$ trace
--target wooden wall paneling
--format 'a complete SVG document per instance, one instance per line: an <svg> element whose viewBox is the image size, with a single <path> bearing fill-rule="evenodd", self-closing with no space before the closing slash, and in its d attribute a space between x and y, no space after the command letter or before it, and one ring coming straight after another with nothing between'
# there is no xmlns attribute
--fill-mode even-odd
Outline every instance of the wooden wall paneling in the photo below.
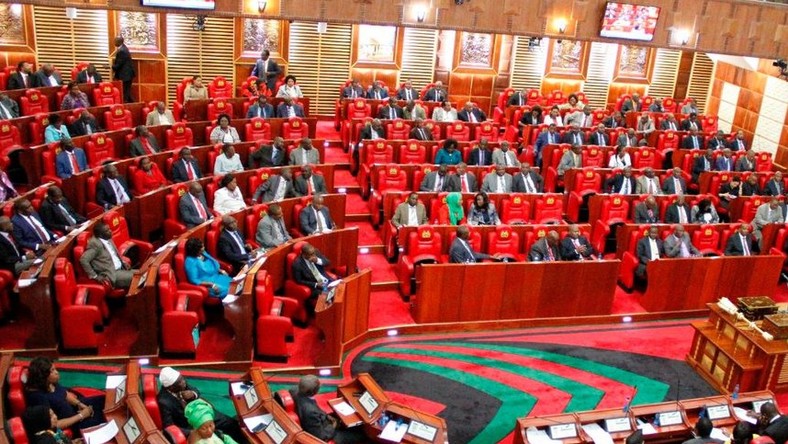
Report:
<svg viewBox="0 0 788 444"><path fill-rule="evenodd" d="M166 19L164 14L128 13L121 11L109 11L107 15L108 21L108 31L106 35L107 46L111 49L110 56L110 64L114 57L115 50L114 43L114 37L122 34L134 60L134 65L137 76L134 81L132 94L136 101L149 102L155 100L167 100L167 56Z"/></svg>
<svg viewBox="0 0 788 444"><path fill-rule="evenodd" d="M655 54L652 73L650 79L651 79L648 91L649 95L661 98L670 97L674 97L675 88L681 57L681 51L673 49L660 48L654 51Z"/></svg>
<svg viewBox="0 0 788 444"><path fill-rule="evenodd" d="M251 74L254 64L259 57L261 50L259 46L260 40L271 45L268 49L272 58L282 69L283 75L287 75L289 43L289 22L285 20L277 20L272 18L262 17L251 18L247 17L234 19L235 38L233 47L234 55L235 76L233 82L235 87L241 85ZM279 2L275 0L267 0L265 15L276 14L279 10ZM244 11L257 12L257 1L243 1ZM253 21L257 28L252 27L246 21ZM249 35L245 32L246 26L250 26ZM276 33L276 36L268 36L267 32ZM253 28L258 31L253 33Z"/></svg>
<svg viewBox="0 0 788 444"><path fill-rule="evenodd" d="M544 77L544 70L546 58L545 40L542 40L542 46L533 47L529 46L530 37L522 36L516 36L514 42L513 55L511 67L510 87L520 90L525 89L535 89L540 90L542 81Z"/></svg>
<svg viewBox="0 0 788 444"><path fill-rule="evenodd" d="M391 69L385 69L363 68L352 67L351 70L350 78L354 78L359 80L364 88L367 89L371 86L374 81L378 80L383 81L390 91L396 92L400 81L399 78L399 70Z"/></svg>
<svg viewBox="0 0 788 444"><path fill-rule="evenodd" d="M14 35L5 36L0 39L0 69L10 66L15 66L22 61L29 61L36 65L35 25L34 20L33 6L29 5L13 4L7 3L0 5L4 9L3 13L12 16L8 19L13 21L18 25L13 25L19 32Z"/></svg>
<svg viewBox="0 0 788 444"><path fill-rule="evenodd" d="M438 32L432 29L412 28L405 28L403 37L402 58L402 62L400 72L400 82L411 80L415 89L420 90L423 86L433 82L434 75Z"/></svg>
<svg viewBox="0 0 788 444"><path fill-rule="evenodd" d="M609 104L608 98L610 82L613 76L614 66L609 60L614 57L619 45L595 42L590 44L590 49L588 67L586 78L583 86L583 90L590 105L596 109L606 108Z"/></svg>
<svg viewBox="0 0 788 444"><path fill-rule="evenodd" d="M608 93L608 106L612 107L620 96L626 94L631 94L636 92L642 96L646 95L647 85L643 84L627 83L610 83Z"/></svg>
<svg viewBox="0 0 788 444"><path fill-rule="evenodd" d="M681 51L681 55L679 63L674 92L673 96L677 101L681 101L687 97L689 81L694 57L694 53L687 51Z"/></svg>

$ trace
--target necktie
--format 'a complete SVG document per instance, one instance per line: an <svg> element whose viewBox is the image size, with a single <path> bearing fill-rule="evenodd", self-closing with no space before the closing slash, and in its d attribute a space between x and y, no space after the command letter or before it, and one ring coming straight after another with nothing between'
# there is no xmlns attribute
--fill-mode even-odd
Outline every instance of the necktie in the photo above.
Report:
<svg viewBox="0 0 788 444"><path fill-rule="evenodd" d="M585 259L581 253L580 253L579 249L581 246L579 239L572 239L572 242L574 246L576 251L578 254L579 260L581 260L581 261Z"/></svg>
<svg viewBox="0 0 788 444"><path fill-rule="evenodd" d="M245 247L242 239L237 231L233 231L232 230L231 235L234 239L240 249L241 253L245 251Z"/></svg>
<svg viewBox="0 0 788 444"><path fill-rule="evenodd" d="M409 89L407 89L405 90L406 96L406 100L411 100L411 93Z"/></svg>
<svg viewBox="0 0 788 444"><path fill-rule="evenodd" d="M648 187L648 194L653 194L654 192L654 188L652 180L647 178L646 180L647 180L649 184Z"/></svg>
<svg viewBox="0 0 788 444"><path fill-rule="evenodd" d="M676 130L676 126L675 125L672 121L670 122L669 123L670 130L676 131L674 130Z"/></svg>
<svg viewBox="0 0 788 444"><path fill-rule="evenodd" d="M483 149L479 149L479 165L484 165L484 151Z"/></svg>
<svg viewBox="0 0 788 444"><path fill-rule="evenodd" d="M317 232L319 233L323 232L324 228L323 224L321 220L320 213L316 208L315 211L314 209L317 225Z"/></svg>
<svg viewBox="0 0 788 444"><path fill-rule="evenodd" d="M23 80L26 88L30 88L29 77L28 75L22 75Z"/></svg>
<svg viewBox="0 0 788 444"><path fill-rule="evenodd" d="M436 179L435 190L433 191L438 191L442 190L443 184L443 177L439 175L438 175Z"/></svg>
<svg viewBox="0 0 788 444"><path fill-rule="evenodd" d="M680 181L678 179L674 178L674 190L675 194L683 194L683 189L682 189Z"/></svg>
<svg viewBox="0 0 788 444"><path fill-rule="evenodd" d="M552 248L548 243L547 248L547 255L548 261L555 261L555 257L552 250Z"/></svg>
<svg viewBox="0 0 788 444"><path fill-rule="evenodd" d="M7 238L9 242L12 246L13 247L15 252L15 256L21 256L16 244L11 234L8 234L6 238Z"/></svg>
<svg viewBox="0 0 788 444"><path fill-rule="evenodd" d="M519 94L518 97L519 106L523 106L524 104L524 102L522 94Z"/></svg>
<svg viewBox="0 0 788 444"><path fill-rule="evenodd" d="M281 219L279 219L279 220L275 222L275 224L278 229L280 235L283 240L287 238L286 232Z"/></svg>
<svg viewBox="0 0 788 444"><path fill-rule="evenodd" d="M190 181L195 179L195 176L194 171L189 161L183 160L184 164L187 175L187 176Z"/></svg>
<svg viewBox="0 0 788 444"><path fill-rule="evenodd" d="M686 245L683 241L683 239L678 238L680 243L680 257L685 258L689 257L690 255L689 251Z"/></svg>
<svg viewBox="0 0 788 444"><path fill-rule="evenodd" d="M87 135L91 135L93 132L90 122L84 122L84 124L85 130Z"/></svg>
<svg viewBox="0 0 788 444"><path fill-rule="evenodd" d="M534 192L531 183L530 178L526 175L524 175L523 178L526 190L526 193L530 193L529 194Z"/></svg>
<svg viewBox="0 0 788 444"><path fill-rule="evenodd" d="M710 169L710 165L708 159L704 157L704 171L708 171Z"/></svg>
<svg viewBox="0 0 788 444"><path fill-rule="evenodd" d="M46 243L49 239L48 235L32 216L27 216L28 219L30 224L32 225L41 241Z"/></svg>
<svg viewBox="0 0 788 444"><path fill-rule="evenodd" d="M80 170L75 154L72 152L68 154L70 161L73 175L74 174L76 174L80 172Z"/></svg>
<svg viewBox="0 0 788 444"><path fill-rule="evenodd" d="M470 122L475 123L477 122L477 120L474 113L471 111L467 114L469 114Z"/></svg>
<svg viewBox="0 0 788 444"><path fill-rule="evenodd" d="M504 163L507 168L509 165L508 157L508 153L503 151Z"/></svg>
<svg viewBox="0 0 788 444"><path fill-rule="evenodd" d="M123 189L118 180L114 179L110 180L111 184L116 196L116 204L122 204L127 202L127 197Z"/></svg>
<svg viewBox="0 0 788 444"><path fill-rule="evenodd" d="M419 128L420 139L422 140L426 140L426 137L423 129L421 128Z"/></svg>
<svg viewBox="0 0 788 444"><path fill-rule="evenodd" d="M353 88L351 88L351 98L355 98L357 97L356 92L357 91Z"/></svg>
<svg viewBox="0 0 788 444"><path fill-rule="evenodd" d="M4 120L8 120L12 118L10 113L5 106L0 101L0 119Z"/></svg>
<svg viewBox="0 0 788 444"><path fill-rule="evenodd" d="M650 209L648 209L647 212L649 220L652 221L654 218L654 212Z"/></svg>
<svg viewBox="0 0 788 444"><path fill-rule="evenodd" d="M697 149L698 147L698 142L696 137L692 137L693 144L693 148Z"/></svg>
<svg viewBox="0 0 788 444"><path fill-rule="evenodd" d="M464 174L460 176L461 182L461 186L462 192L469 192L466 179Z"/></svg>
<svg viewBox="0 0 788 444"><path fill-rule="evenodd" d="M319 271L312 261L306 260L307 265L311 272L317 283L324 284L327 280Z"/></svg>
<svg viewBox="0 0 788 444"><path fill-rule="evenodd" d="M293 106L289 106L288 105L287 110L288 117L294 117L295 115L294 111L294 107Z"/></svg>
<svg viewBox="0 0 788 444"><path fill-rule="evenodd" d="M202 220L207 220L207 213L201 201L193 196L191 196L194 205L197 210L199 215Z"/></svg>
<svg viewBox="0 0 788 444"><path fill-rule="evenodd" d="M581 145L582 143L581 139L580 138L579 134L575 134L574 136L574 140L576 145Z"/></svg>
<svg viewBox="0 0 788 444"><path fill-rule="evenodd" d="M739 149L740 150L744 150L743 142L740 140L737 141Z"/></svg>
<svg viewBox="0 0 788 444"><path fill-rule="evenodd" d="M463 241L462 242L463 244L466 248L470 255L468 261L469 263L476 262L475 257L473 251L469 242Z"/></svg>
<svg viewBox="0 0 788 444"><path fill-rule="evenodd" d="M310 178L306 180L307 188L307 194L312 196L313 192L312 179L310 176Z"/></svg>
<svg viewBox="0 0 788 444"><path fill-rule="evenodd" d="M740 235L740 239L743 249L743 255L745 256L749 256L750 254L750 250L748 244L748 242L746 237L742 235Z"/></svg>
<svg viewBox="0 0 788 444"><path fill-rule="evenodd" d="M257 115L259 117L263 117L263 108L262 106L258 106Z"/></svg>
<svg viewBox="0 0 788 444"><path fill-rule="evenodd" d="M264 60L262 63L263 71L263 76L262 76L265 80L267 77L267 64L268 60Z"/></svg>
<svg viewBox="0 0 788 444"><path fill-rule="evenodd" d="M501 193L505 192L505 185L503 176L498 176L497 183L497 192Z"/></svg>
<svg viewBox="0 0 788 444"><path fill-rule="evenodd" d="M623 184L621 192L621 194L628 194L630 193L629 188L630 190L630 181L625 177L623 180Z"/></svg>
<svg viewBox="0 0 788 444"><path fill-rule="evenodd" d="M76 220L70 215L66 209L62 204L58 204L58 207L69 225L74 225L76 224Z"/></svg>

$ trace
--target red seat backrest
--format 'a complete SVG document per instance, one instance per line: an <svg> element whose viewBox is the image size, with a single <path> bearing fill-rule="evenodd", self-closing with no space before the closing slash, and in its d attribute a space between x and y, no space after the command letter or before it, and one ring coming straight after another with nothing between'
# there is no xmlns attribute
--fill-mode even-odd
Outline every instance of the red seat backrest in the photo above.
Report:
<svg viewBox="0 0 788 444"><path fill-rule="evenodd" d="M544 195L536 200L534 207L534 222L539 224L550 223L559 223L562 221L563 205L563 197L560 195Z"/></svg>
<svg viewBox="0 0 788 444"><path fill-rule="evenodd" d="M21 140L19 131L17 127L8 121L0 121L0 151L4 151L12 147L21 145Z"/></svg>
<svg viewBox="0 0 788 444"><path fill-rule="evenodd" d="M347 105L347 119L357 119L366 118L371 116L371 108L364 98L355 98L351 103Z"/></svg>
<svg viewBox="0 0 788 444"><path fill-rule="evenodd" d="M112 131L127 128L132 128L133 124L131 111L127 110L121 105L116 104L111 106L109 111L104 111L105 124L108 131Z"/></svg>
<svg viewBox="0 0 788 444"><path fill-rule="evenodd" d="M574 189L572 191L578 192L582 194L586 194L589 192L601 192L601 187L602 179L600 174L593 170L586 170L582 171L578 171L575 175Z"/></svg>
<svg viewBox="0 0 788 444"><path fill-rule="evenodd" d="M712 226L708 225L702 225L699 229L694 231L692 235L692 244L701 251L714 250L718 250L719 248L720 232Z"/></svg>
<svg viewBox="0 0 788 444"><path fill-rule="evenodd" d="M168 219L180 221L180 216L178 206L180 199L184 194L188 192L188 184L178 184L180 185L173 186L170 193L165 196L166 212Z"/></svg>
<svg viewBox="0 0 788 444"><path fill-rule="evenodd" d="M49 99L36 89L27 89L24 96L20 97L20 102L22 115L27 116L33 115L39 113L48 113L50 109L49 106Z"/></svg>
<svg viewBox="0 0 788 444"><path fill-rule="evenodd" d="M256 117L245 124L245 140L248 142L256 142L272 140L271 129L271 125L262 118Z"/></svg>
<svg viewBox="0 0 788 444"><path fill-rule="evenodd" d="M296 139L302 139L308 137L309 131L309 127L301 118L297 117L293 117L282 123L282 137L287 140Z"/></svg>
<svg viewBox="0 0 788 444"><path fill-rule="evenodd" d="M632 169L641 169L649 167L656 169L661 168L661 160L658 159L655 149L649 148L639 148L633 153L632 160Z"/></svg>
<svg viewBox="0 0 788 444"><path fill-rule="evenodd" d="M233 107L231 103L227 99L223 98L217 98L208 104L207 119L213 121L217 119L219 115L224 114L228 114L232 120L233 114Z"/></svg>
<svg viewBox="0 0 788 444"><path fill-rule="evenodd" d="M494 142L498 141L499 132L498 127L494 125L490 122L485 121L478 125L475 130L474 140L481 140L481 138L487 138L489 142Z"/></svg>
<svg viewBox="0 0 788 444"><path fill-rule="evenodd" d="M104 161L118 158L116 157L114 141L101 133L91 134L89 139L85 144L85 150L89 165L92 167L99 167Z"/></svg>
<svg viewBox="0 0 788 444"><path fill-rule="evenodd" d="M583 155L583 167L592 167L603 168L607 166L605 160L605 152L597 147L591 147L584 150Z"/></svg>
<svg viewBox="0 0 788 444"><path fill-rule="evenodd" d="M388 164L382 169L378 170L377 187L376 191L380 193L387 191L404 191L407 187L407 173L395 164Z"/></svg>
<svg viewBox="0 0 788 444"><path fill-rule="evenodd" d="M614 196L608 196L602 203L600 213L600 220L608 225L627 222L630 211L630 204L628 200L620 196Z"/></svg>
<svg viewBox="0 0 788 444"><path fill-rule="evenodd" d="M506 225L500 225L496 227L495 231L488 233L488 254L500 254L506 257L514 257L521 254L519 234Z"/></svg>
<svg viewBox="0 0 788 444"><path fill-rule="evenodd" d="M399 152L399 164L420 164L426 162L426 155L427 151L426 147L417 140L408 140L406 144L400 145Z"/></svg>
<svg viewBox="0 0 788 444"><path fill-rule="evenodd" d="M525 224L530 222L532 218L531 211L531 206L529 201L524 195L518 194L513 194L502 200L501 217L503 223L510 224Z"/></svg>
<svg viewBox="0 0 788 444"><path fill-rule="evenodd" d="M430 260L439 261L441 253L441 235L431 227L427 226L421 226L416 231L409 234L408 238L406 255L411 258L413 262L417 262L425 260Z"/></svg>
<svg viewBox="0 0 788 444"><path fill-rule="evenodd" d="M470 126L461 121L455 121L450 125L446 127L447 138L451 138L460 141L470 141L470 134L471 130Z"/></svg>
<svg viewBox="0 0 788 444"><path fill-rule="evenodd" d="M167 129L166 136L167 148L170 150L175 150L184 147L188 147L194 145L192 129L187 127L185 123L181 122L176 122L171 128Z"/></svg>
<svg viewBox="0 0 788 444"><path fill-rule="evenodd" d="M94 101L93 106L105 106L122 103L120 92L111 82L103 82L96 86L92 91Z"/></svg>
<svg viewBox="0 0 788 444"><path fill-rule="evenodd" d="M218 76L213 80L209 83L208 88L209 98L229 98L233 97L234 93L232 88L232 83L228 81L222 76Z"/></svg>
<svg viewBox="0 0 788 444"><path fill-rule="evenodd" d="M411 126L401 119L396 119L387 123L387 129L386 133L389 140L404 140L408 139L410 134Z"/></svg>
<svg viewBox="0 0 788 444"><path fill-rule="evenodd" d="M377 141L367 142L364 146L365 154L364 163L367 165L392 163L394 160L394 148L384 140L375 140Z"/></svg>
<svg viewBox="0 0 788 444"><path fill-rule="evenodd" d="M257 226L260 220L266 215L268 208L268 204L257 204L252 207L251 211L248 211L245 217L245 233L246 239L250 240L254 240L256 235L257 230Z"/></svg>

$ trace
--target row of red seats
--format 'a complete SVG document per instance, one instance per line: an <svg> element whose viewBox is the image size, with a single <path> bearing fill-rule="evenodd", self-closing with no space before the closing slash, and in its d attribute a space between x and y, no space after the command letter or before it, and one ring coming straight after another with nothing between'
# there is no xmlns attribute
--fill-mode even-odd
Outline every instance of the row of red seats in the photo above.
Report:
<svg viewBox="0 0 788 444"><path fill-rule="evenodd" d="M24 96L19 98L19 102L20 112L22 116L30 116L39 113L46 113L51 112L49 99L36 89L32 88L26 90ZM123 103L120 91L110 82L104 82L95 86L88 98L92 106L105 106ZM56 95L56 102L57 110L59 110L64 97L70 92L65 84Z"/></svg>

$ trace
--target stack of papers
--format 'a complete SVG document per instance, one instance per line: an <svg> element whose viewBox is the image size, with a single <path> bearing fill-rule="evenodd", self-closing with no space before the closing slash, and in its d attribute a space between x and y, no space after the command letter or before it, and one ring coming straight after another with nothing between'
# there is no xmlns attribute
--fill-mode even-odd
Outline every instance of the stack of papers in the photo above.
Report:
<svg viewBox="0 0 788 444"><path fill-rule="evenodd" d="M273 418L272 414L268 413L268 414L259 415L248 417L243 419L244 423L248 430L254 433L262 432L267 425L271 422Z"/></svg>
<svg viewBox="0 0 788 444"><path fill-rule="evenodd" d="M613 444L613 441L611 435L596 423L590 423L582 426L583 430L590 436L595 444Z"/></svg>
<svg viewBox="0 0 788 444"><path fill-rule="evenodd" d="M383 430L380 434L379 437L383 440L391 442L401 442L404 436L408 429L408 425L403 423L398 424L395 420L390 420L386 425Z"/></svg>

